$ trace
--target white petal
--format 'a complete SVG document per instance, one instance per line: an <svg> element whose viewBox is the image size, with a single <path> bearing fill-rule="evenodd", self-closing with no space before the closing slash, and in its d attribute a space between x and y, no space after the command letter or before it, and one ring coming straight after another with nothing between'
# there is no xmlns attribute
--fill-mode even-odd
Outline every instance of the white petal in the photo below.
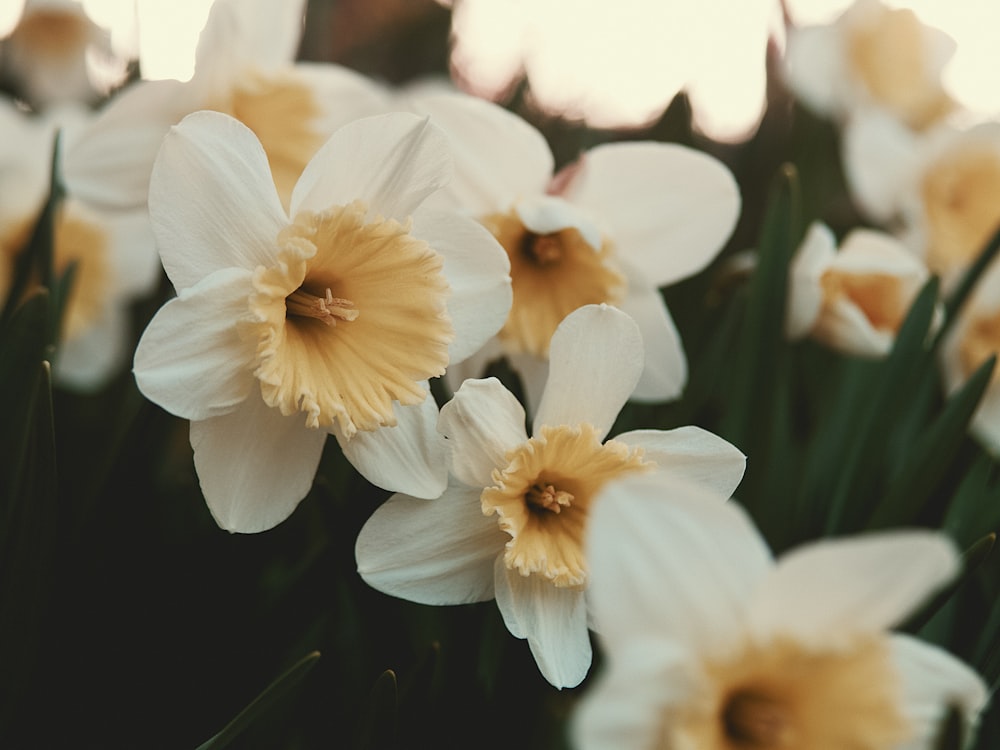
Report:
<svg viewBox="0 0 1000 750"><path fill-rule="evenodd" d="M766 576L772 565L769 550L744 512L736 504L719 502L718 496L659 471L654 474L629 477L608 484L593 507L586 546L590 577L589 593L595 616L595 626L612 650L637 639L666 639L704 654L719 656L737 645L745 629L745 616L752 590Z"/></svg>
<svg viewBox="0 0 1000 750"><path fill-rule="evenodd" d="M984 395L974 416L970 429L985 450L995 457L1000 457L1000 388L993 382Z"/></svg>
<svg viewBox="0 0 1000 750"><path fill-rule="evenodd" d="M688 372L686 356L678 332L659 290L650 286L630 284L627 295L620 305L620 309L634 319L639 327L642 336L645 355L644 369L630 399L641 402L656 402L676 399L681 395L686 383Z"/></svg>
<svg viewBox="0 0 1000 750"><path fill-rule="evenodd" d="M700 271L717 255L732 232L740 212L740 194L733 176L721 162L701 152L674 144L636 142L600 146L586 153L564 193L565 197L605 221L610 238L626 261L642 271L651 286L661 286L681 280Z"/></svg>
<svg viewBox="0 0 1000 750"><path fill-rule="evenodd" d="M441 255L444 262L444 273L451 289L447 305L456 336L449 348L449 359L453 362L460 361L479 351L505 324L512 302L509 257L490 232L476 221L458 214L435 211L419 210L413 217L412 235L426 241Z"/></svg>
<svg viewBox="0 0 1000 750"><path fill-rule="evenodd" d="M346 67L328 63L299 62L294 65L294 76L307 85L312 92L314 102L321 110L318 118L311 123L311 128L327 137L344 125L354 120L383 113L392 109L389 91L371 79Z"/></svg>
<svg viewBox="0 0 1000 750"><path fill-rule="evenodd" d="M109 230L109 252L114 270L114 282L117 294L129 298L151 292L159 279L162 267L156 249L147 210L118 213L103 217L103 223Z"/></svg>
<svg viewBox="0 0 1000 750"><path fill-rule="evenodd" d="M516 637L527 638L530 649L543 676L557 688L574 687L582 681L590 667L592 652L587 626L587 609L583 592L568 588L560 588L538 575L524 576L504 566L502 555L497 558L495 569L496 600L508 628Z"/></svg>
<svg viewBox="0 0 1000 750"><path fill-rule="evenodd" d="M957 573L958 555L952 543L940 534L926 531L900 531L836 540L825 540L801 547L783 556L772 573L755 593L750 612L752 628L759 638L786 637L828 648L857 635L882 631L898 623Z"/></svg>
<svg viewBox="0 0 1000 750"><path fill-rule="evenodd" d="M879 110L870 109L857 112L844 126L842 137L843 160L845 176L853 198L866 215L879 222L886 222L899 211L905 192L917 184L917 174L920 163L919 150L916 138L907 128L894 118Z"/></svg>
<svg viewBox="0 0 1000 750"><path fill-rule="evenodd" d="M550 345L549 362L549 376L534 422L535 432L542 425L573 425L589 423L596 427L602 437L607 434L622 407L633 391L643 369L643 350L641 334L637 325L630 317L616 308L601 304L581 307L566 317L553 334Z"/></svg>
<svg viewBox="0 0 1000 750"><path fill-rule="evenodd" d="M494 597L494 563L509 536L500 530L495 519L483 515L478 491L454 482L438 499L424 500L400 494L395 495L378 508L365 524L357 538L356 555L360 575L372 588L408 600L431 605L449 605L488 600Z"/></svg>
<svg viewBox="0 0 1000 750"><path fill-rule="evenodd" d="M814 222L797 250L789 268L788 287L788 297L785 328L788 338L794 340L804 337L814 326L822 308L824 294L820 282L820 277L836 256L836 239L829 227L820 222Z"/></svg>
<svg viewBox="0 0 1000 750"><path fill-rule="evenodd" d="M839 115L843 107L842 92L847 73L844 62L844 51L838 30L831 25L792 29L788 36L785 57L785 78L789 86L804 103L821 115Z"/></svg>
<svg viewBox="0 0 1000 750"><path fill-rule="evenodd" d="M888 355L895 337L891 331L876 329L861 309L848 300L838 299L828 308L820 319L820 324L814 331L814 336L828 345L843 352L857 356L876 358Z"/></svg>
<svg viewBox="0 0 1000 750"><path fill-rule="evenodd" d="M148 195L150 176L157 153L170 127L195 108L195 103L181 82L170 80L136 82L114 97L92 121L69 137L62 151L62 172L68 191L77 197L102 208L125 209L145 207Z"/></svg>
<svg viewBox="0 0 1000 750"><path fill-rule="evenodd" d="M274 265L277 233L288 223L275 189L265 153L255 135L242 123L222 113L203 111L188 116L167 135L154 165L150 186L149 207L154 234L165 270L178 291L191 286L210 273L221 268L237 267L251 270L260 265Z"/></svg>
<svg viewBox="0 0 1000 750"><path fill-rule="evenodd" d="M174 415L194 420L227 414L247 398L255 384L251 369L255 348L253 341L244 341L237 330L237 323L247 315L247 298L251 285L251 272L238 269L227 269L212 274L202 282L181 292L179 297L171 300L158 311L141 337L135 353L134 371L138 388L149 399Z"/></svg>
<svg viewBox="0 0 1000 750"><path fill-rule="evenodd" d="M940 731L942 721L946 718L948 709L953 707L961 711L967 731L973 732L978 724L980 712L985 708L988 696L985 684L975 672L955 657L939 648L902 634L891 637L892 657L899 674L902 690L902 709L915 735L899 750L924 750L930 747Z"/></svg>
<svg viewBox="0 0 1000 750"><path fill-rule="evenodd" d="M495 377L482 380L466 380L452 400L442 407L437 428L448 440L451 451L451 473L458 479L473 488L485 488L493 483L491 476L494 469L506 466L508 452L527 440L524 409L514 396Z"/></svg>
<svg viewBox="0 0 1000 750"><path fill-rule="evenodd" d="M359 431L347 441L338 430L334 432L345 455L354 467L370 482L381 488L422 498L438 497L447 486L447 448L444 437L436 431L438 410L433 398L429 395L418 405L402 406L397 402L392 405L397 424L392 427L382 427L373 431Z"/></svg>
<svg viewBox="0 0 1000 750"><path fill-rule="evenodd" d="M596 251L601 249L603 241L601 232L593 218L580 208L560 197L552 195L532 195L518 201L514 207L519 219L526 229L537 234L547 234L554 233L567 229L576 229L587 244Z"/></svg>
<svg viewBox="0 0 1000 750"><path fill-rule="evenodd" d="M334 133L307 165L293 191L291 203L293 216L300 210L322 211L360 199L368 204L370 216L406 220L427 196L445 186L453 173L447 138L442 131L427 120L409 113L397 112L353 121Z"/></svg>
<svg viewBox="0 0 1000 750"><path fill-rule="evenodd" d="M531 422L539 424L532 415L536 415L544 393L549 374L549 361L527 353L521 352L507 355L511 367L517 374L521 382L525 407Z"/></svg>
<svg viewBox="0 0 1000 750"><path fill-rule="evenodd" d="M631 431L615 436L614 440L644 449L644 459L656 462L657 471L697 486L724 500L729 499L741 481L746 468L746 456L726 440L704 429L694 426L687 426L665 431L648 429Z"/></svg>
<svg viewBox="0 0 1000 750"><path fill-rule="evenodd" d="M319 463L326 437L325 431L306 428L304 414L282 416L279 410L266 405L256 391L233 411L223 416L192 422L190 435L196 469L208 507L220 527L232 532L255 533L272 528L287 518L310 490Z"/></svg>
<svg viewBox="0 0 1000 750"><path fill-rule="evenodd" d="M87 330L61 344L53 365L53 377L58 384L82 392L93 392L105 385L126 362L128 351L126 344L128 333L128 322L123 310L113 304L107 306L100 318L94 321Z"/></svg>
<svg viewBox="0 0 1000 750"><path fill-rule="evenodd" d="M484 377L489 364L505 356L503 349L498 339L495 337L488 340L478 352L460 362L450 362L444 376L445 381L451 393L456 393L465 380Z"/></svg>
<svg viewBox="0 0 1000 750"><path fill-rule="evenodd" d="M477 216L506 211L519 198L544 193L553 169L553 158L545 138L533 127L520 117L491 102L464 94L439 92L411 97L406 100L413 112L428 116L448 134L454 159L455 177L444 191L453 204Z"/></svg>

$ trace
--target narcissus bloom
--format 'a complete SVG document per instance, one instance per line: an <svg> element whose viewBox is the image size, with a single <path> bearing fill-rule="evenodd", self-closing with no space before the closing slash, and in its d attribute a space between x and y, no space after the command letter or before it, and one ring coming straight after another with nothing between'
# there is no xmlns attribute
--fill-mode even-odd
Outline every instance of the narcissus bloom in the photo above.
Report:
<svg viewBox="0 0 1000 750"><path fill-rule="evenodd" d="M786 78L793 91L808 105L821 114L843 119L863 110L874 108L887 112L910 129L919 130L938 122L955 107L942 84L941 73L955 50L955 42L942 31L923 24L912 10L889 8L877 0L857 0L833 24L789 30L786 56Z"/></svg>
<svg viewBox="0 0 1000 750"><path fill-rule="evenodd" d="M679 336L658 288L677 282L703 269L720 252L740 213L740 193L727 167L708 155L678 145L646 142L610 144L587 151L577 162L553 176L553 157L542 135L522 119L490 103L453 93L410 97L407 106L441 124L456 145L456 182L444 195L489 228L504 247L511 261L514 296L510 317L497 339L464 366L448 373L455 387L466 377L480 377L489 361L506 354L526 385L528 407L534 409L544 384L550 337L564 317L582 305L606 303L619 307L638 322L645 348L645 365L632 398L654 402L678 397L687 380L687 365Z"/></svg>
<svg viewBox="0 0 1000 750"><path fill-rule="evenodd" d="M835 349L859 356L878 357L888 353L915 297L929 276L927 269L903 244L890 235L873 230L857 229L846 236L838 251L835 237L827 226L817 223L812 225L790 266L786 329L789 338L796 339L808 335Z"/></svg>
<svg viewBox="0 0 1000 750"><path fill-rule="evenodd" d="M629 478L608 486L595 506L587 540L594 619L608 658L606 672L582 705L574 723L575 744L583 750L614 747L622 750L770 748L930 750L950 706L958 709L971 731L988 698L984 684L971 670L948 653L910 637L887 632L958 572L958 554L942 535L918 530L812 543L775 560L749 519L735 504L715 503L700 491L665 474Z"/></svg>
<svg viewBox="0 0 1000 750"><path fill-rule="evenodd" d="M432 436L437 410L427 391L427 378L441 375L448 363L470 355L501 326L511 302L507 258L490 234L469 218L422 208L423 199L448 182L451 161L445 136L425 119L401 113L357 121L336 132L312 159L291 194L291 212L283 210L262 145L245 125L219 112L191 114L167 135L153 170L148 204L162 263L179 294L157 313L140 341L135 358L135 375L142 393L172 413L190 420L195 464L208 505L221 527L250 533L272 527L288 516L310 488L327 433L335 434L351 462L376 485L425 497L438 496L447 482L440 441Z"/></svg>
<svg viewBox="0 0 1000 750"><path fill-rule="evenodd" d="M356 549L359 574L378 591L434 606L495 599L510 633L526 640L544 677L556 687L575 686L584 678L592 660L587 621L589 568L582 544L598 492L604 487L630 474L665 473L697 482L717 503L727 499L743 477L745 457L728 442L694 426L665 431L639 430L604 439L642 372L642 339L636 323L616 308L588 305L572 313L562 322L552 339L549 377L530 436L526 433L524 408L496 379L467 380L441 412L438 428L447 438L451 453L449 485L439 498L425 502L395 494L375 512L360 532Z"/></svg>

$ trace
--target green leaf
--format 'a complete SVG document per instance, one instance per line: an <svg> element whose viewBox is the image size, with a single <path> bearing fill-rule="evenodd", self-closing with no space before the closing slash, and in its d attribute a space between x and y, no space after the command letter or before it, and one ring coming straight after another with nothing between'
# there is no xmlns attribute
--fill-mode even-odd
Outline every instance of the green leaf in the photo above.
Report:
<svg viewBox="0 0 1000 750"><path fill-rule="evenodd" d="M951 294L946 303L945 319L936 336L936 342L942 341L956 321L961 310L985 270L1000 253L1000 229L998 229L990 239L973 264L969 267L955 291Z"/></svg>
<svg viewBox="0 0 1000 750"><path fill-rule="evenodd" d="M964 746L964 722L961 710L955 706L949 706L947 714L940 723L933 746L933 750L961 750Z"/></svg>
<svg viewBox="0 0 1000 750"><path fill-rule="evenodd" d="M316 664L320 657L318 650L307 655L274 681L216 735L199 746L196 750L218 750L227 746L255 722L259 720L283 697L291 691Z"/></svg>
<svg viewBox="0 0 1000 750"><path fill-rule="evenodd" d="M379 677L372 689L367 706L357 726L353 747L368 750L377 750L381 748L394 748L396 744L396 733L398 702L398 687L395 673L391 670L386 670Z"/></svg>
<svg viewBox="0 0 1000 750"><path fill-rule="evenodd" d="M943 522L943 529L960 544L967 544L977 536L1000 527L1000 486L997 481L997 465L989 455L982 453L963 478L954 495Z"/></svg>

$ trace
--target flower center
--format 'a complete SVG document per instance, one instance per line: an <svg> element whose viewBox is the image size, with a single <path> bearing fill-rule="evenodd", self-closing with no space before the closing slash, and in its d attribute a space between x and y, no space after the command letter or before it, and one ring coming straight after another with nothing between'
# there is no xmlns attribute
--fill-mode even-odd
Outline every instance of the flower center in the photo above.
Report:
<svg viewBox="0 0 1000 750"><path fill-rule="evenodd" d="M902 281L899 277L888 274L872 273L862 274L845 272L831 268L824 272L820 280L824 295L824 306L831 309L838 300L847 299L860 309L874 328L885 331L896 332L905 318L908 308ZM821 316L820 321L825 320L827 316Z"/></svg>
<svg viewBox="0 0 1000 750"><path fill-rule="evenodd" d="M745 648L728 660L704 664L708 688L701 700L696 699L676 715L666 717L666 747L676 747L679 733L693 746L707 750L840 750L851 747L869 750L891 750L907 739L912 729L899 710L899 682L884 638L869 637L839 650L816 652L788 639Z"/></svg>
<svg viewBox="0 0 1000 750"><path fill-rule="evenodd" d="M583 305L605 303L616 304L623 298L627 281L616 265L612 245L607 241L599 248L592 247L575 228L569 228L546 234L537 234L526 229L517 214L512 211L485 217L482 222L494 235L510 257L513 298L512 307L506 323L499 336L511 353L525 352L540 357L547 356L550 339L556 328L567 315Z"/></svg>
<svg viewBox="0 0 1000 750"><path fill-rule="evenodd" d="M9 39L25 56L34 60L44 59L53 62L61 62L69 60L81 54L89 39L91 28L88 20L81 10L50 8L27 9L21 20Z"/></svg>
<svg viewBox="0 0 1000 750"><path fill-rule="evenodd" d="M587 573L583 550L583 540L592 500L608 481L625 474L652 469L653 463L642 459L642 450L611 440L602 445L597 429L587 423L577 426L542 426L538 434L508 453L506 467L493 470L494 485L485 489L480 498L485 515L497 514L500 528L512 537L506 546L504 560L507 567L524 575L539 574L561 588L585 586Z"/></svg>
<svg viewBox="0 0 1000 750"><path fill-rule="evenodd" d="M293 75L287 73L267 76L257 73L243 78L231 92L228 105L214 108L232 115L250 128L260 141L267 156L277 190L284 206L288 209L292 191L306 165L322 144L322 138L311 126L321 112L309 87Z"/></svg>
<svg viewBox="0 0 1000 750"><path fill-rule="evenodd" d="M972 375L979 366L991 356L1000 351L1000 308L990 313L980 314L972 318L964 330L959 347L959 357L964 374L968 377ZM1000 368L994 371L992 382L1000 381Z"/></svg>
<svg viewBox="0 0 1000 750"><path fill-rule="evenodd" d="M454 332L447 310L449 287L443 273L443 260L427 243L410 235L408 226L393 220L368 219L366 206L357 202L320 213L302 212L278 236L278 264L255 270L250 306L252 318L245 333L258 341L256 370L265 402L287 415L305 411L309 427L331 428L336 424L347 438L356 432L395 424L392 404L417 405L428 395L419 382L443 373Z"/></svg>
<svg viewBox="0 0 1000 750"><path fill-rule="evenodd" d="M911 128L922 129L943 118L954 106L935 76L936 71L929 69L925 48L924 28L915 14L909 9L883 9L876 17L850 30L848 45L848 60L854 72L862 81L874 99L906 122Z"/></svg>
<svg viewBox="0 0 1000 750"><path fill-rule="evenodd" d="M968 266L983 248L1000 223L1000 156L991 150L980 148L966 148L941 160L927 172L922 184L922 195L927 221L928 246L926 261L931 270L948 277Z"/></svg>

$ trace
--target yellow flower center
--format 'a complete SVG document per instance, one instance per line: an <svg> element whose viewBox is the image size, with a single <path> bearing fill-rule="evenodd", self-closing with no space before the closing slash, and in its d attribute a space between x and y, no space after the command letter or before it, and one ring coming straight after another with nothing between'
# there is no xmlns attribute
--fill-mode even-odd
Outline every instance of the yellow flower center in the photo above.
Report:
<svg viewBox="0 0 1000 750"><path fill-rule="evenodd" d="M891 750L907 739L911 729L899 710L899 685L885 639L869 638L843 650L818 653L790 641L777 641L767 645L747 647L733 659L706 666L709 689L697 705L687 707L679 715L665 717L665 740L662 747L674 748L677 731L690 741L688 746L709 750L813 750Z"/></svg>
<svg viewBox="0 0 1000 750"><path fill-rule="evenodd" d="M841 300L848 300L861 310L874 329L896 333L905 318L907 311L907 301L904 296L903 284L901 278L889 274L871 273L864 274L850 273L832 268L824 272L820 280L824 296L823 305L828 309ZM821 314L820 325L824 322Z"/></svg>
<svg viewBox="0 0 1000 750"><path fill-rule="evenodd" d="M593 499L608 481L625 474L650 469L655 465L642 459L643 451L612 440L602 444L597 429L587 423L577 426L543 426L537 435L506 454L507 466L493 470L493 486L486 488L481 495L482 511L487 515L498 514L500 528L511 536L505 550L504 561L507 567L524 575L538 574L560 587L581 587L586 584L587 572L583 551L584 534Z"/></svg>
<svg viewBox="0 0 1000 750"><path fill-rule="evenodd" d="M927 221L928 246L926 261L931 270L946 276L969 265L982 249L1000 224L1000 155L988 148L967 147L942 159L927 172L922 184L922 195Z"/></svg>
<svg viewBox="0 0 1000 750"><path fill-rule="evenodd" d="M948 114L953 108L953 103L935 77L936 71L929 69L924 40L924 28L915 14L909 9L884 9L872 22L850 29L848 40L848 60L854 72L863 82L874 99L888 109L894 112L912 128L923 129Z"/></svg>
<svg viewBox="0 0 1000 750"><path fill-rule="evenodd" d="M26 11L8 42L15 45L33 58L59 62L69 60L80 54L89 40L90 27L86 18L81 11L74 12L55 8L39 8Z"/></svg>
<svg viewBox="0 0 1000 750"><path fill-rule="evenodd" d="M528 230L514 212L486 216L482 222L494 235L506 251L510 259L513 297L512 307L506 323L499 336L510 352L525 352L540 357L547 356L551 336L567 314L586 304L618 303L624 296L627 281L615 263L612 245L606 241L599 250L586 242L578 230L571 228L548 234L537 234Z"/></svg>
<svg viewBox="0 0 1000 750"><path fill-rule="evenodd" d="M248 126L260 141L267 156L278 193L287 211L292 191L306 165L322 144L324 138L311 127L321 111L309 87L293 75L286 73L267 76L259 72L245 77L231 92L228 103L212 108L228 113Z"/></svg>
<svg viewBox="0 0 1000 750"><path fill-rule="evenodd" d="M409 227L393 220L367 220L365 204L358 202L319 213L302 212L278 235L278 264L255 270L250 307L254 319L245 332L257 340L257 374L265 402L287 415L303 410L311 427L330 428L336 423L346 437L395 423L392 404L417 405L428 395L418 381L443 374L454 332L447 310L449 287L443 273L443 260L427 243L409 235Z"/></svg>
<svg viewBox="0 0 1000 750"><path fill-rule="evenodd" d="M967 377L972 375L979 366L994 354L1000 352L1000 309L991 312L978 314L971 318L964 330L958 349L958 353L962 370ZM993 372L992 382L1000 382L1000 367Z"/></svg>
<svg viewBox="0 0 1000 750"><path fill-rule="evenodd" d="M71 339L88 329L102 314L115 284L114 273L110 263L108 239L103 229L92 219L75 210L72 204L65 204L60 209L54 225L53 266L56 273L63 273L71 264L75 264L71 289L66 303L62 337Z"/></svg>

